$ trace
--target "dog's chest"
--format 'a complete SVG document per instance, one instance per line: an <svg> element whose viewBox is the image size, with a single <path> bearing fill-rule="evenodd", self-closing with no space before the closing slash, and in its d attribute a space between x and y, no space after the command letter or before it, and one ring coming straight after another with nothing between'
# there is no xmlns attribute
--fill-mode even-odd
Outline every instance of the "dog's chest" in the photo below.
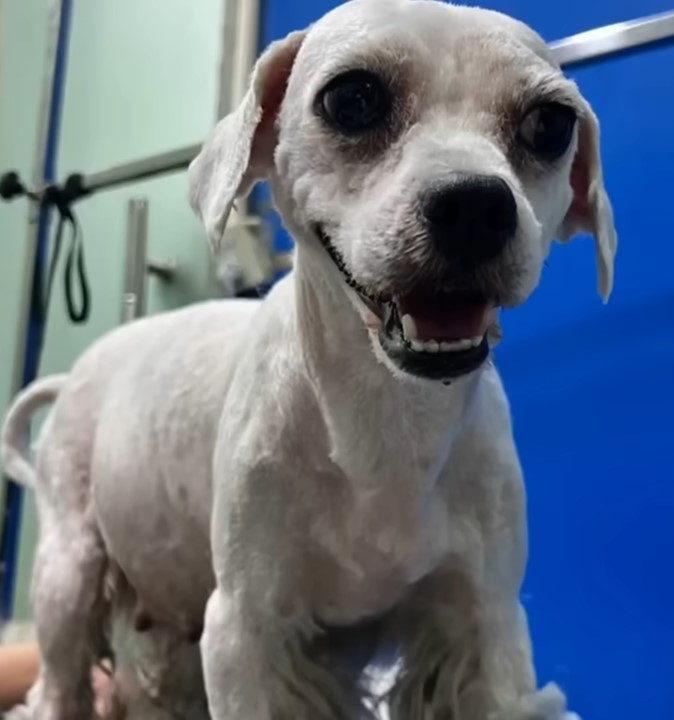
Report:
<svg viewBox="0 0 674 720"><path fill-rule="evenodd" d="M361 394L344 392L329 384L320 403L322 418L314 426L326 429L301 451L300 474L312 478L300 486L305 490L312 488L306 496L305 516L309 529L309 542L305 549L308 595L317 603L316 614L327 623L342 624L377 615L394 606L417 581L434 570L448 554L450 532L447 505L440 491L440 477L445 475L465 404L465 393L456 392L451 400L440 398L436 403L415 395L415 388L361 386Z"/></svg>
<svg viewBox="0 0 674 720"><path fill-rule="evenodd" d="M357 489L347 503L330 505L313 523L312 534L321 560L311 566L320 568L313 593L320 598L319 618L327 622L343 623L382 613L394 605L412 585L435 568L447 552L449 535L446 506L434 490L421 490L411 467L399 467L390 470L388 480L380 476L375 484Z"/></svg>

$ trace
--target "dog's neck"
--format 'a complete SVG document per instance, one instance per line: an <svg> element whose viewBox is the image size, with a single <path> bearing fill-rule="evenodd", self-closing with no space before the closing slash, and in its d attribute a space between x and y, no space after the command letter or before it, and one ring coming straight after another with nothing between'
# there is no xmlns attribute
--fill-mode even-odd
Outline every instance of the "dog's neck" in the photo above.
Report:
<svg viewBox="0 0 674 720"><path fill-rule="evenodd" d="M388 472L395 463L404 473L406 462L411 465L407 472L414 472L422 482L432 484L447 458L454 438L473 395L479 372L445 386L440 383L420 380L396 373L376 356L372 341L360 315L350 300L341 274L318 246L297 248L294 275L297 326L304 362L314 387L330 438L333 456L350 476L356 475L363 483Z"/></svg>

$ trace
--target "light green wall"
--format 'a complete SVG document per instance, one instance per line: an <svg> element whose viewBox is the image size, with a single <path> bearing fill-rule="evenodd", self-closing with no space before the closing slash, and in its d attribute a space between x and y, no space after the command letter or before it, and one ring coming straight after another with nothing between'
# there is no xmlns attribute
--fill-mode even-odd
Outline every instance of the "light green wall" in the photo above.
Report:
<svg viewBox="0 0 674 720"><path fill-rule="evenodd" d="M59 177L74 171L88 172L201 141L215 119L218 97L224 0L75 0L59 158ZM156 312L205 298L214 292L202 233L185 200L185 177L183 173L99 193L76 206L84 237L93 299L91 318L86 326L73 327L66 318L60 274L56 281L42 363L42 375L65 370L88 344L119 322L122 301L123 259L128 199L138 196L149 199L149 257L155 260L178 258L178 272L174 283L164 286L155 278L149 280L148 312ZM29 502L24 514L18 590L14 614L26 616L28 583L35 540L34 512ZM8 30L18 39L13 52L16 61L36 51L18 42L21 25ZM0 306L0 329L12 317L10 304ZM0 242L1 298L5 298L5 264ZM11 7L25 5L28 0L3 0ZM4 343L1 347L3 366L6 353ZM5 91L4 87L1 106L5 108ZM22 236L14 242L18 249Z"/></svg>
<svg viewBox="0 0 674 720"><path fill-rule="evenodd" d="M38 118L44 57L46 50L48 0L0 0L0 173L14 168L28 181L32 178L34 167L35 142L38 130ZM5 408L10 397L15 367L15 357L22 289L27 263L26 243L27 233L28 207L24 200L17 200L12 203L0 203L0 410ZM4 508L4 486L0 479L0 502ZM0 532L3 519L0 512Z"/></svg>

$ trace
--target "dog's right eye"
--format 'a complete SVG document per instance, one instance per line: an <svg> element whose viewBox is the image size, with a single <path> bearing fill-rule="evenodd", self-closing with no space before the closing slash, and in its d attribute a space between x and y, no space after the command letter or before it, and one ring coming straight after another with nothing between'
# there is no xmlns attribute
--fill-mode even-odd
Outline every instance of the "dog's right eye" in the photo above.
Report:
<svg viewBox="0 0 674 720"><path fill-rule="evenodd" d="M573 135L573 131L577 120L575 111L571 108L559 103L551 102L541 104L531 109L525 116L519 129L519 136L522 142L533 152L542 159L553 161L561 157L569 148Z"/></svg>
<svg viewBox="0 0 674 720"><path fill-rule="evenodd" d="M392 101L390 92L382 80L376 74L363 70L353 70L333 78L321 92L317 98L319 111L329 125L344 134L351 135L359 134L376 128L386 121L391 111Z"/></svg>

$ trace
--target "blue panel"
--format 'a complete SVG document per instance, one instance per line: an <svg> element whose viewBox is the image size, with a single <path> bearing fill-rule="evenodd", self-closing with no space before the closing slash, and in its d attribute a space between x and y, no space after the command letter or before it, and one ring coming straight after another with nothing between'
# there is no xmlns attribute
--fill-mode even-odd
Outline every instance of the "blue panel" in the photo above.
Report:
<svg viewBox="0 0 674 720"><path fill-rule="evenodd" d="M674 10L673 0L613 0L609 1L593 0L565 0L565 2L543 2L539 0L491 0L481 6L507 13L529 24L548 41L552 41L594 28L658 13Z"/></svg>
<svg viewBox="0 0 674 720"><path fill-rule="evenodd" d="M596 720L639 718L670 720L674 717L673 661L674 625L671 609L674 579L664 568L674 552L674 460L671 453L674 430L674 221L668 208L674 194L674 94L662 92L662 83L674 66L674 48L661 48L581 70L573 74L603 120L602 143L607 184L613 201L620 238L615 295L605 309L596 298L592 246L589 240L556 247L539 291L526 306L504 317L505 340L497 354L513 406L516 434L529 486L532 553L527 585L539 667L545 679L558 678L566 684L581 715Z"/></svg>
<svg viewBox="0 0 674 720"><path fill-rule="evenodd" d="M596 294L593 246L589 238L554 248L540 288L527 305L504 316L505 339L497 354L513 408L516 436L527 478L530 499L531 559L525 590L541 680L558 680L569 693L573 707L587 720L672 720L674 716L674 623L671 612L674 582L668 569L674 556L674 278L674 155L672 72L674 68L674 48L660 48L586 67L572 73L602 120L602 144L608 188L614 204L620 239L615 295L605 308ZM672 9L672 0L544 3L537 0L493 0L490 5L526 20L550 40L594 27ZM267 0L262 37L263 44L305 25L335 5L332 0ZM290 240L279 234L283 246Z"/></svg>
<svg viewBox="0 0 674 720"><path fill-rule="evenodd" d="M581 0L566 0L562 2L542 2L538 0L491 0L487 3L474 3L484 7L507 13L529 24L549 41L560 39L569 35L605 25L674 10L674 0L612 0L608 2ZM337 0L263 0L262 44L265 45L291 31L303 28L331 9L342 3Z"/></svg>

